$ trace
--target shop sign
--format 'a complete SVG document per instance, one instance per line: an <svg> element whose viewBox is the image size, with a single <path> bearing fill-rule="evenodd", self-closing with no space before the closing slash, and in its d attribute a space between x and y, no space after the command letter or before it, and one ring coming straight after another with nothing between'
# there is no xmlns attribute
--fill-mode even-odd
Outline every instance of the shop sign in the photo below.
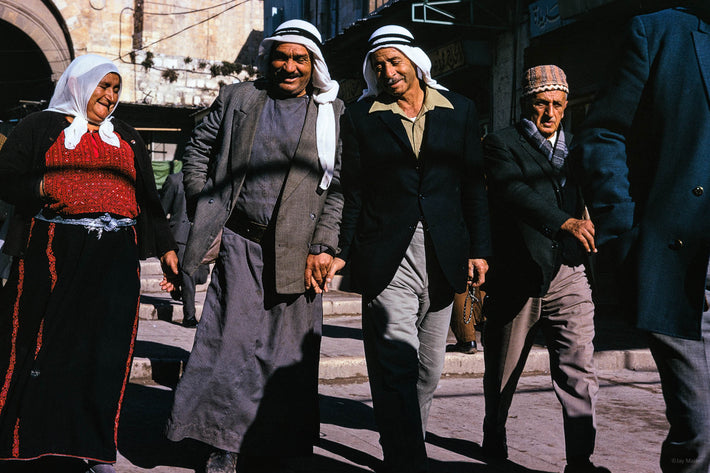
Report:
<svg viewBox="0 0 710 473"><path fill-rule="evenodd" d="M437 77L464 66L465 64L465 57L463 45L461 41L458 41L429 52L428 53L432 63L432 76Z"/></svg>
<svg viewBox="0 0 710 473"><path fill-rule="evenodd" d="M560 15L559 9L558 0L537 0L529 5L530 29L530 37L533 38L544 34L559 28L563 25Z"/></svg>

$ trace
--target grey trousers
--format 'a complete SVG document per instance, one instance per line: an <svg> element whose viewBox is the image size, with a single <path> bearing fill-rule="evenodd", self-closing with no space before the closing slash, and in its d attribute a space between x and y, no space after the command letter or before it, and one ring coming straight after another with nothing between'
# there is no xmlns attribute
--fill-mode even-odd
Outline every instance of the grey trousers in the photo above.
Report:
<svg viewBox="0 0 710 473"><path fill-rule="evenodd" d="M429 409L443 369L446 343L454 293L440 269L433 250L426 241L425 233L420 223L393 279L385 289L371 301L363 303L363 337L374 410L387 471L413 473L427 471L427 458L424 440Z"/></svg>
<svg viewBox="0 0 710 473"><path fill-rule="evenodd" d="M660 463L663 473L710 473L710 309L703 313L701 325L701 340L688 340L654 333L650 334L650 347L660 374L666 407L666 413L670 426L670 431L662 447ZM705 289L706 301L710 301L710 272Z"/></svg>
<svg viewBox="0 0 710 473"><path fill-rule="evenodd" d="M485 410L484 436L494 439L505 439L505 426L513 395L538 329L543 330L550 357L550 368L554 391L562 406L567 459L568 463L587 460L593 453L596 433L595 407L598 383L593 362L594 310L590 288L583 266L571 267L562 265L545 296L540 298L520 298L520 304L511 303L515 298L513 286L510 295L494 295L485 309L487 318L483 336L485 366L484 383Z"/></svg>

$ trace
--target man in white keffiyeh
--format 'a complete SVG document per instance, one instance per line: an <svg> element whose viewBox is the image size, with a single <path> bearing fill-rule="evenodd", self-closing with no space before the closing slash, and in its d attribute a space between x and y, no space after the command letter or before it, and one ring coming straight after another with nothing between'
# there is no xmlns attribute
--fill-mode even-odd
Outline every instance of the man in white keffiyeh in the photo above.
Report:
<svg viewBox="0 0 710 473"><path fill-rule="evenodd" d="M259 49L259 58L261 71L269 69L269 63L272 58L272 50L280 44L302 45L311 54L310 68L296 64L296 72L289 71L283 67L270 69L274 76L272 78L279 88L293 95L296 90L301 95L306 93L306 88L311 87L314 101L318 104L319 110L316 126L316 135L319 160L323 170L323 175L320 185L323 190L327 189L332 179L334 161L336 149L335 117L332 111L332 102L336 100L339 89L338 83L331 78L320 48L321 42L321 36L317 29L309 23L301 20L291 20L280 25L271 37L264 39ZM276 54L282 54L280 50Z"/></svg>
<svg viewBox="0 0 710 473"><path fill-rule="evenodd" d="M177 389L167 435L175 441L188 437L202 441L214 449L205 468L208 473L235 472L237 454L258 471L270 471L284 457L309 455L319 436L317 377L322 316L321 292L327 290L326 274L335 254L343 199L340 187L339 119L345 105L337 98L338 84L331 79L320 48L321 38L317 28L303 20L290 20L282 24L260 45L259 56L263 79L223 87L205 120L197 127L185 153L183 171L188 213L194 213L182 268L189 273L195 271L215 241L220 246L190 361Z"/></svg>
<svg viewBox="0 0 710 473"><path fill-rule="evenodd" d="M352 280L363 295L363 333L369 378L386 472L422 473L428 470L424 438L428 413L443 367L454 292L464 293L467 284L478 287L484 282L490 248L486 192L483 178L478 125L475 106L469 99L446 90L431 77L431 61L415 43L411 31L392 24L376 30L369 39L370 49L362 65L367 88L358 102L349 106L343 119L343 183L345 199L339 245L341 250L330 271L337 270L349 260Z"/></svg>

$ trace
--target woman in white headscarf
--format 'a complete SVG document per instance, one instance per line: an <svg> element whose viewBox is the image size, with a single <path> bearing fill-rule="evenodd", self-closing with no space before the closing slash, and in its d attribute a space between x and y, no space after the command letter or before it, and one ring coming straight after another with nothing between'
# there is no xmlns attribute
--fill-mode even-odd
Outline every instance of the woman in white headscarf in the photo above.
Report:
<svg viewBox="0 0 710 473"><path fill-rule="evenodd" d="M28 116L15 128L0 152L0 198L17 206L4 249L15 257L11 275L0 296L0 460L41 460L43 471L56 471L61 458L86 459L84 471L114 472L118 419L136 334L140 281L138 259L158 255L171 279L177 268L176 246L161 207L145 145L135 130L111 116L118 102L122 80L114 63L97 55L84 55L73 60L58 82L48 110ZM163 287L170 290L173 284L164 278Z"/></svg>

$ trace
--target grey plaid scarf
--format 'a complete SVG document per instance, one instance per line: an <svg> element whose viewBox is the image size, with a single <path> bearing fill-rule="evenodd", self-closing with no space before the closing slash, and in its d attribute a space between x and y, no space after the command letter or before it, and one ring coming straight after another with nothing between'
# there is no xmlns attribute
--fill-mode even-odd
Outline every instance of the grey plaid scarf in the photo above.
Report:
<svg viewBox="0 0 710 473"><path fill-rule="evenodd" d="M561 172L568 154L568 150L566 144L563 129L559 127L556 143L554 149L550 142L540 133L536 125L528 119L523 118L521 122L523 132L526 137L541 153L547 157L559 178L562 185L564 185L566 180L564 176Z"/></svg>

